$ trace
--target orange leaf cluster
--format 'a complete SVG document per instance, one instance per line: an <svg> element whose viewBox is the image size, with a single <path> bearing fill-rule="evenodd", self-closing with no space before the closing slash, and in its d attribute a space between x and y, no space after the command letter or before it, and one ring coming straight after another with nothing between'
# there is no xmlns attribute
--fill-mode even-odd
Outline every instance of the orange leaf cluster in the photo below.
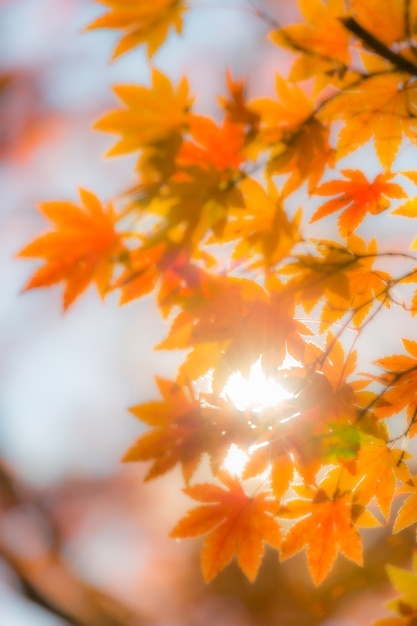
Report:
<svg viewBox="0 0 417 626"><path fill-rule="evenodd" d="M93 282L103 297L109 290L120 290L122 304L154 292L161 315L170 318L170 329L158 349L187 351L174 380L156 379L161 398L132 407L131 412L149 427L126 452L123 460L149 462L148 481L180 465L187 495L199 502L173 529L172 536L179 538L203 535L202 566L204 578L209 581L234 558L251 581L257 576L266 544L272 545L283 561L305 548L311 578L317 586L329 575L339 553L360 566L363 560L360 528L389 523L393 500L407 494L393 521L393 533L416 523L417 485L405 443L417 434L417 338L405 337L395 354L386 355L381 341L379 357L363 372L368 328L377 316L417 313L417 263L415 239L392 250L380 245L378 234L396 220L417 217L416 172L401 169L398 157L403 144L415 150L417 97L417 0L298 0L299 22L280 26L268 20L270 44L282 47L294 57L288 78L275 74L275 96L249 99L245 83L226 75L226 94L218 98L217 120L195 111L186 76L175 86L161 70L151 66L150 85L119 85L113 88L122 106L103 115L94 128L118 136L109 156L138 153L134 185L113 205L103 206L93 193L81 189L81 207L71 202L43 203L40 208L54 229L26 246L19 255L44 260L26 286L27 290L63 282L65 309ZM180 0L99 0L110 9L89 28L115 28L123 34L113 56L145 44L150 58L164 42L172 26L180 32L188 3ZM378 621L379 626L414 624L417 608L409 589L416 577L390 568L390 577L404 597L391 605L400 616ZM371 154L375 150L374 174L346 165L361 148ZM393 415L404 422L400 436L390 435ZM313 238L311 229L320 227L326 217L328 237ZM231 391L233 379L247 380L235 399ZM240 453L240 468L230 463L236 450ZM397 334L396 319L383 327ZM258 395L251 387L257 370Z"/></svg>

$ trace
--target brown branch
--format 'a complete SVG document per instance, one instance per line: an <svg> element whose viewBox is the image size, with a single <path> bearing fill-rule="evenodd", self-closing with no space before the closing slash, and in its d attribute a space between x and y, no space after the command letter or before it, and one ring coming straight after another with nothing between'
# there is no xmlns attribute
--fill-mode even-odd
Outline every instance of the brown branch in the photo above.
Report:
<svg viewBox="0 0 417 626"><path fill-rule="evenodd" d="M27 486L20 484L0 458L0 514L5 516L19 510L23 513L35 509L42 523L42 528L47 532L47 537L36 537L40 541L42 553L35 556L24 552L24 547L20 546L18 551L9 545L8 539L0 534L0 560L4 561L14 573L19 583L22 595L50 613L66 621L73 626L124 626L128 624L135 626L142 626L150 624L148 618L131 609L127 605L83 580L72 569L62 556L62 545L53 520L41 496ZM36 534L39 529L34 525L30 529Z"/></svg>
<svg viewBox="0 0 417 626"><path fill-rule="evenodd" d="M343 18L340 18L341 23L370 49L383 58L394 64L400 71L404 71L414 76L417 76L417 65L407 59L401 55L393 51L359 24L353 17L347 17Z"/></svg>

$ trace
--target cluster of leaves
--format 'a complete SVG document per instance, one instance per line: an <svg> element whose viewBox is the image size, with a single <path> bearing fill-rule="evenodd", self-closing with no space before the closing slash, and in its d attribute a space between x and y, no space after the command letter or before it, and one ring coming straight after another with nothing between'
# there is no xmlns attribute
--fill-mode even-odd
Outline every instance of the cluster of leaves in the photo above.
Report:
<svg viewBox="0 0 417 626"><path fill-rule="evenodd" d="M248 99L244 83L227 76L227 93L219 99L219 121L194 113L192 96L185 76L177 85L153 65L149 85L116 85L114 91L121 104L94 124L97 130L118 135L109 156L138 153L136 168L137 184L113 205L103 205L92 192L80 190L82 207L70 202L47 202L40 207L54 228L25 247L19 255L44 260L26 287L30 289L65 282L64 307L68 307L90 283L95 283L101 295L120 289L122 304L154 292L162 315L171 319L171 328L159 349L188 351L175 380L157 379L162 399L132 407L133 414L150 427L128 450L124 460L150 462L148 481L180 464L187 494L199 503L173 528L172 537L206 536L202 553L202 573L208 582L234 558L251 581L257 574L266 542L275 548L283 561L305 548L312 580L319 585L329 573L339 553L358 564L362 564L362 541L358 529L387 523L396 494L409 494L394 520L393 533L416 522L417 482L410 473L411 456L404 447L417 432L417 341L404 337L396 355L382 355L365 374L358 371L356 353L364 328L384 309L417 312L417 291L409 289L417 280L416 240L408 250L378 252L377 240L366 241L355 232L366 216L377 230L395 216L416 217L416 198L409 199L410 187L417 184L417 172L392 170L401 142L415 143L417 100L417 2L413 0L299 0L300 22L280 27L268 18L271 44L289 49L295 59L286 78L277 73L275 97ZM148 4L134 0L99 0L109 8L89 28L114 28L122 33L114 57L145 43L151 60L173 26L179 32L193 0L159 0ZM238 371L244 378L258 362L266 379L280 384L287 392L272 404L261 403L237 409L226 392L229 379ZM342 159L367 143L374 148L381 172L368 178L361 170L338 166ZM309 234L309 225L338 212L338 240L313 239ZM389 419L405 413L402 436L390 437ZM226 463L231 450L239 449L245 465L237 472ZM410 612L383 624L412 624L415 605ZM303 211L293 211L294 198L305 197ZM206 482L195 480L207 459ZM387 260L399 271L387 273Z"/></svg>

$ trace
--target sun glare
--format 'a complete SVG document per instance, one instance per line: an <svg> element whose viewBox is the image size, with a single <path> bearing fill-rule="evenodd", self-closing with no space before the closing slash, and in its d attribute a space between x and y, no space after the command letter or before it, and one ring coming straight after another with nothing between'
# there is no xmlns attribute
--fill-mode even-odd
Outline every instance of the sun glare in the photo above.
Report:
<svg viewBox="0 0 417 626"><path fill-rule="evenodd" d="M284 388L275 380L271 378L267 378L262 368L261 356L256 363L251 367L249 375L246 380L241 373L236 372L229 378L223 391L223 395L240 411L250 410L254 412L260 413L264 410L278 405L293 395ZM251 446L247 451L243 450L236 445L232 443L223 462L222 467L231 474L237 476L241 476L253 450L259 447L259 445ZM266 445L262 442L261 446Z"/></svg>
<svg viewBox="0 0 417 626"><path fill-rule="evenodd" d="M266 408L271 407L278 404L293 395L287 391L276 381L266 377L261 364L261 357L251 368L249 376L246 380L240 372L235 372L228 380L224 389L224 394L234 405L239 410L244 410L261 411Z"/></svg>
<svg viewBox="0 0 417 626"><path fill-rule="evenodd" d="M239 476L241 475L250 456L235 444L232 444L229 449L227 454L221 466L232 475Z"/></svg>

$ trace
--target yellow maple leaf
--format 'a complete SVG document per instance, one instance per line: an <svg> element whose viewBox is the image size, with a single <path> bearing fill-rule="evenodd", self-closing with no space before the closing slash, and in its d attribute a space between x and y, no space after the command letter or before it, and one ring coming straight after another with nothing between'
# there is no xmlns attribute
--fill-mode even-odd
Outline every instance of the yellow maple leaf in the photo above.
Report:
<svg viewBox="0 0 417 626"><path fill-rule="evenodd" d="M237 259L250 259L249 267L254 268L260 265L270 267L276 264L288 255L295 244L301 240L299 229L301 215L298 211L293 220L289 219L283 207L280 195L272 181L268 181L266 190L255 179L247 178L242 181L240 186L245 201L244 208L238 207L229 211L229 219L222 234L222 241L237 241L233 256Z"/></svg>
<svg viewBox="0 0 417 626"><path fill-rule="evenodd" d="M325 3L320 0L298 0L299 8L305 23L292 24L276 30L270 34L270 39L276 44L290 49L301 54L296 60L291 69L289 80L303 80L317 74L322 74L334 72L339 72L348 66L350 60L349 43L351 35L338 19L345 11L343 0L331 0Z"/></svg>
<svg viewBox="0 0 417 626"><path fill-rule="evenodd" d="M351 0L350 7L353 14L362 27L379 40L389 46L396 42L403 40L407 38L405 18L407 12L405 0L367 0L364 2L361 0Z"/></svg>
<svg viewBox="0 0 417 626"><path fill-rule="evenodd" d="M154 67L152 73L152 84L149 88L141 85L118 85L113 87L115 93L125 106L107 113L94 124L93 128L100 131L121 135L121 138L106 155L114 156L136 151L144 147L171 141L173 136L180 136L187 128L189 117L188 113L192 103L192 99L189 94L188 83L184 77L180 82L178 88L174 89L169 78Z"/></svg>
<svg viewBox="0 0 417 626"><path fill-rule="evenodd" d="M123 34L121 39L116 46L112 56L113 60L133 48L143 44L147 44L148 57L153 56L165 40L171 27L174 27L179 35L182 31L182 15L187 9L186 0L153 0L149 2L137 0L95 0L109 7L109 12L93 21L85 30L90 30L98 28L107 28L121 30Z"/></svg>
<svg viewBox="0 0 417 626"><path fill-rule="evenodd" d="M417 87L414 79L404 72L393 72L371 76L359 81L327 102L318 113L318 118L326 122L333 122L338 119L342 119L345 123L338 136L336 148L336 157L341 158L360 147L373 138L377 156L384 169L389 170L405 135L414 141L415 137L415 129L414 116L410 111L414 111L417 104Z"/></svg>

